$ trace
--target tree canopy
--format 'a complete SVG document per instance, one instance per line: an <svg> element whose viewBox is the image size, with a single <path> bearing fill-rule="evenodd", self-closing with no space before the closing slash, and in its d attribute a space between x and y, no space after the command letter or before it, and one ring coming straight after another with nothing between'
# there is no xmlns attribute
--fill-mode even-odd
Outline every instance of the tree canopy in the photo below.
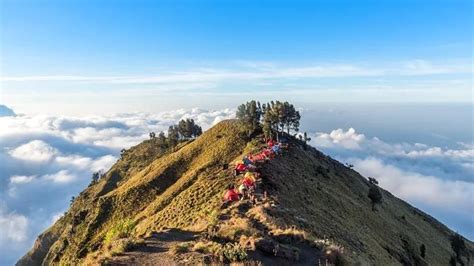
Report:
<svg viewBox="0 0 474 266"><path fill-rule="evenodd" d="M300 114L293 105L288 102L272 101L268 103L261 104L257 101L253 100L237 107L236 117L242 122L243 128L249 135L257 129L262 128L267 137L273 137L273 132L279 133L284 131L288 134L299 131L300 119L301 118Z"/></svg>

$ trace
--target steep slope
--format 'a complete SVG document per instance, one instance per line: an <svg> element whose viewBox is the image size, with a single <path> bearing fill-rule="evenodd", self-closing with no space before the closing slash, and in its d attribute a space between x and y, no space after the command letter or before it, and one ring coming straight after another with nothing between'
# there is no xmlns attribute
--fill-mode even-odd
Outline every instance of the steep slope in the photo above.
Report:
<svg viewBox="0 0 474 266"><path fill-rule="evenodd" d="M92 185L79 195L67 213L37 239L34 248L19 261L17 265L67 264L83 263L92 256L92 263L100 261L96 255L104 252L114 233L130 225L127 237L144 238L147 252L136 252L109 262L119 264L127 262L126 258L140 254L142 260L152 259L151 250L157 251L163 242L159 232L168 232L167 228L181 229L185 234L204 240L201 245L215 245L228 247L230 243L239 243L242 247L251 246L248 250L249 259L271 264L281 262L275 260L277 246L280 254L278 260L294 260L314 265L315 259L321 259L324 245L309 245L328 239L344 247L344 252L350 261L383 265L396 264L448 264L453 253L450 242L453 232L431 217L395 197L388 192L382 190L384 201L377 212L372 211L368 197L369 184L366 179L351 169L296 140L291 140L289 151L260 166L261 178L259 192L267 191L269 197L254 205L247 201L221 208L222 194L227 184L239 182L225 166L234 162L245 154L261 150L264 145L259 135L248 141L240 136L238 123L232 119L220 123L195 140L183 143L170 152L161 151L151 140L129 149L98 183ZM469 253L467 257L473 257L473 244L466 240ZM188 258L203 256L195 250L189 252ZM426 248L426 256L422 257L419 250L422 243ZM162 255L154 257L166 260ZM175 255L166 259L180 258ZM295 237L304 238L294 242Z"/></svg>

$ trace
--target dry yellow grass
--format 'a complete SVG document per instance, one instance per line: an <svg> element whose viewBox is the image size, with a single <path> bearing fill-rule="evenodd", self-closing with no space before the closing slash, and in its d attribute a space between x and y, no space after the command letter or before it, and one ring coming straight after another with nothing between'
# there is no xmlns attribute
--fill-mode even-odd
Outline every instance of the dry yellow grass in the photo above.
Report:
<svg viewBox="0 0 474 266"><path fill-rule="evenodd" d="M228 184L238 182L231 174L230 169L224 170L222 165L234 162L250 152L259 151L263 145L257 138L248 142L239 136L238 124L230 119L220 123L195 140L182 143L171 152L158 151L152 141L147 141L128 150L124 155L107 173L104 179L93 185L80 194L68 212L39 238L39 245L23 260L27 264L35 258L47 264L74 265L84 263L84 259L103 247L107 234L123 220L130 220L135 225L129 237L139 237L164 228L192 229L199 231L206 229L212 221L203 218L217 210L222 200L223 191ZM294 141L287 154L262 165L262 187L269 192L270 200L237 217L236 210L228 212L232 219L222 223L218 233L224 238L231 239L236 243L259 234L246 219L254 219L277 237L289 236L306 240L334 239L336 249L342 244L353 262L387 265L398 264L409 248L413 251L423 243L426 247L426 262L430 264L448 264L452 252L449 237L454 233L429 216L382 190L384 201L377 212L372 212L367 194L369 186L366 180L356 172L312 149L306 149ZM244 256L239 247L226 247L229 256ZM468 250L473 251L473 244L467 240Z"/></svg>

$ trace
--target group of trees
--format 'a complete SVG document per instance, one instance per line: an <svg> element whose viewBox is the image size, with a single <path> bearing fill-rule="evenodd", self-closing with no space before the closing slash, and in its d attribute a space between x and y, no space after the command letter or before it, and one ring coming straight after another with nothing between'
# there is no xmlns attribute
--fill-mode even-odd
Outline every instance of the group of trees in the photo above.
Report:
<svg viewBox="0 0 474 266"><path fill-rule="evenodd" d="M197 125L193 119L182 119L176 124L169 126L167 134L160 132L157 137L155 132L150 132L149 137L154 141L161 146L165 145L172 148L172 147L176 146L179 142L183 140L187 140L198 137L202 134L202 128L198 125Z"/></svg>
<svg viewBox="0 0 474 266"><path fill-rule="evenodd" d="M287 102L273 101L261 104L261 103L254 100L240 105L237 110L236 115L238 119L242 122L243 129L250 135L256 130L261 127L266 137L274 137L273 132L277 132L277 137L280 132L285 132L289 135L291 131L299 132L300 118L301 118L300 114L293 105Z"/></svg>

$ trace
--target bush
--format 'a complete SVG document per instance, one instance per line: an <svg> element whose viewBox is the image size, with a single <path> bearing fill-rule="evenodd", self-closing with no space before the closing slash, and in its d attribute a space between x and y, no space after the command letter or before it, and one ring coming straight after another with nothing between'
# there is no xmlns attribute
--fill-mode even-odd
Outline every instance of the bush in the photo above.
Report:
<svg viewBox="0 0 474 266"><path fill-rule="evenodd" d="M130 236L136 224L130 219L125 219L120 222L112 227L107 233L104 240L105 244L110 243L114 240L116 240L122 238L126 238Z"/></svg>
<svg viewBox="0 0 474 266"><path fill-rule="evenodd" d="M120 239L111 243L110 252L112 256L118 255L131 250L141 245L143 245L144 241L142 240L133 239L129 238L123 238L125 239Z"/></svg>
<svg viewBox="0 0 474 266"><path fill-rule="evenodd" d="M220 258L231 262L235 262L242 261L247 259L247 254L244 248L243 248L237 243L231 244L233 243L228 243L220 249Z"/></svg>
<svg viewBox="0 0 474 266"><path fill-rule="evenodd" d="M420 253L422 258L425 258L426 254L426 247L423 243L420 247Z"/></svg>
<svg viewBox="0 0 474 266"><path fill-rule="evenodd" d="M382 201L382 194L379 189L376 185L372 184L370 187L369 191L368 196L372 203L372 209L373 211L377 210L375 208L376 204L380 204Z"/></svg>
<svg viewBox="0 0 474 266"><path fill-rule="evenodd" d="M198 241L200 242L195 243L192 249L193 251L205 254L217 254L221 247L221 245L215 242L210 241L208 242Z"/></svg>
<svg viewBox="0 0 474 266"><path fill-rule="evenodd" d="M169 250L169 252L173 255L179 254L182 253L188 252L190 244L191 243L186 242L184 243L180 243L172 246Z"/></svg>

